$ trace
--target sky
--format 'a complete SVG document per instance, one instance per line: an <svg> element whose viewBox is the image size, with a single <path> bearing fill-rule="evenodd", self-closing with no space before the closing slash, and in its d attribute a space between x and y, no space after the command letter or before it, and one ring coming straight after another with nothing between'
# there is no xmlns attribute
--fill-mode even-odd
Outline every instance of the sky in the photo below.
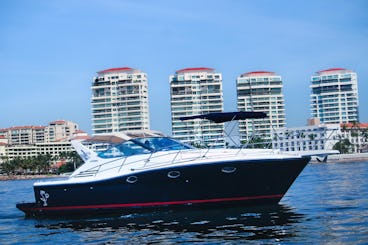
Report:
<svg viewBox="0 0 368 245"><path fill-rule="evenodd" d="M151 129L171 134L171 126L169 76L177 70L190 67L210 67L223 74L224 110L236 111L236 77L246 72L263 70L275 72L283 78L287 127L304 126L310 115L309 99L310 93L310 77L317 71L336 67L350 69L358 73L360 122L368 122L368 1L326 0L293 1L281 0L277 1L267 0L248 1L244 0L154 0L78 0L2 0L0 4L0 128L30 125L46 125L52 121L61 119L75 121L85 132L92 133L91 104L91 82L97 71L117 67L130 67L142 70L148 74Z"/></svg>

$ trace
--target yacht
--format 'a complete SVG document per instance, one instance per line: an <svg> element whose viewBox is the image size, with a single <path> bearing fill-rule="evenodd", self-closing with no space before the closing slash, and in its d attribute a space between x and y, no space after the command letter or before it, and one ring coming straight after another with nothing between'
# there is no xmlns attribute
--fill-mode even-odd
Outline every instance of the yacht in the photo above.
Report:
<svg viewBox="0 0 368 245"><path fill-rule="evenodd" d="M310 156L283 152L272 149L250 149L240 148L234 149L220 148L199 149L187 144L182 143L159 132L147 130L120 133L119 137L121 140L102 152L94 152L84 145L82 141L74 140L72 144L85 163L65 179L44 181L33 183L35 202L29 203L18 203L17 208L23 211L27 216L92 215L103 213L123 214L143 210L153 210L163 208L174 208L223 206L277 204L310 160ZM209 120L218 123L234 120L242 120L254 118L264 118L266 114L259 112L224 112L185 117L181 120L193 120L198 119Z"/></svg>

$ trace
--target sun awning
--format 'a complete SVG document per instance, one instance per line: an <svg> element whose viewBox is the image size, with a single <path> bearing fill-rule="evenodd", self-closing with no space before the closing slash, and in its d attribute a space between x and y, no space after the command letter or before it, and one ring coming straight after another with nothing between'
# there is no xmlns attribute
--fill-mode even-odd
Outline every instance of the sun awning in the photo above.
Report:
<svg viewBox="0 0 368 245"><path fill-rule="evenodd" d="M267 117L267 114L263 112L256 112L250 111L252 112L246 112L242 111L240 112L225 112L211 113L199 115L190 116L180 117L180 120L204 119L210 120L216 123L221 123L234 120L256 119L264 118Z"/></svg>

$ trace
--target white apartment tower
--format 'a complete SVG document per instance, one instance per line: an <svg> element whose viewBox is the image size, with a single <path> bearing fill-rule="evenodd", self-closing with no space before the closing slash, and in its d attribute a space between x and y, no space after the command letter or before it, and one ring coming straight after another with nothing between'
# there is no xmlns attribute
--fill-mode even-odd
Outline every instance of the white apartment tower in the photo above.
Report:
<svg viewBox="0 0 368 245"><path fill-rule="evenodd" d="M222 74L215 71L214 69L200 67L202 68L190 68L179 70L173 75L170 76L171 107L172 123L172 133L173 137L184 142L204 145L212 147L224 146L225 142L223 136L224 127L223 123L218 124L205 120L194 119L196 120L181 121L179 117L196 115L214 112L223 112L223 106Z"/></svg>
<svg viewBox="0 0 368 245"><path fill-rule="evenodd" d="M341 68L333 68L331 69L323 70L318 72L313 76L311 78L311 111L312 117L320 119L321 123L350 123L359 121L358 98L357 74L353 71Z"/></svg>
<svg viewBox="0 0 368 245"><path fill-rule="evenodd" d="M127 67L121 68L112 68L98 72L92 83L92 100L91 104L92 108L92 125L94 134L106 134L124 131L149 129L149 115L147 74L139 70Z"/></svg>
<svg viewBox="0 0 368 245"><path fill-rule="evenodd" d="M242 74L237 79L237 105L238 111L257 111L266 113L267 117L263 119L254 119L239 121L239 130L241 142L248 142L252 139L259 138L266 141L270 141L274 129L285 127L286 124L285 119L285 108L284 97L282 92L283 86L281 77L273 72L263 71L255 71Z"/></svg>

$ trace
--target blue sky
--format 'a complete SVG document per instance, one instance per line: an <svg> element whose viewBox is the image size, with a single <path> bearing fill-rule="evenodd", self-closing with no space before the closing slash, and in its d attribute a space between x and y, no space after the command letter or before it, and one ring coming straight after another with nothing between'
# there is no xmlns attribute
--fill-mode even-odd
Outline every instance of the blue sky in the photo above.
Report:
<svg viewBox="0 0 368 245"><path fill-rule="evenodd" d="M287 126L303 126L310 115L309 102L309 79L316 71L336 67L351 69L358 73L360 112L360 121L368 122L368 2L339 0L281 1L210 0L159 1L88 0L84 1L24 0L5 0L0 2L0 70L1 74L0 119L0 128L24 125L45 125L49 122L59 119L71 120L79 124L81 129L91 133L91 82L97 71L115 67L132 67L147 72L149 79L149 93L151 120L151 128L171 134L169 82L167 78L177 70L189 67L212 67L223 74L224 102L226 111L236 110L236 94L235 79L242 73L259 70L274 71L283 77L286 106Z"/></svg>

